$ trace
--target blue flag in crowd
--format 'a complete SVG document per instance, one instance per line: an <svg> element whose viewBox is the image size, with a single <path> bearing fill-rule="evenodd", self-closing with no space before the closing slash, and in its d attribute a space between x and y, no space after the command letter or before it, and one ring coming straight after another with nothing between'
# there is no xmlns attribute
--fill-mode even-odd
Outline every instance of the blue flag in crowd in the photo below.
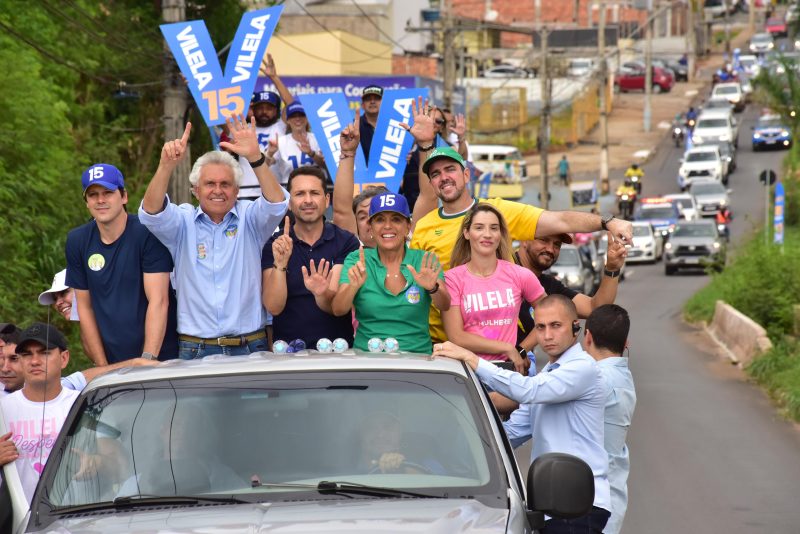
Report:
<svg viewBox="0 0 800 534"><path fill-rule="evenodd" d="M223 76L216 52L204 22L200 20L161 25L161 30L169 47L172 52L181 71L187 80L189 88L206 124L210 126L224 123L226 116L246 113L257 78L261 60L280 17L283 6L269 8L244 13L231 46Z"/></svg>

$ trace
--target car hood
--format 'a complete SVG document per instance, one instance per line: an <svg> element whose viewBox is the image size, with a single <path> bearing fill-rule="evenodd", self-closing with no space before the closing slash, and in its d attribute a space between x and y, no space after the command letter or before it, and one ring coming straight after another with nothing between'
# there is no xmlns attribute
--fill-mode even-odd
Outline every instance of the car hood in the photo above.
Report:
<svg viewBox="0 0 800 534"><path fill-rule="evenodd" d="M726 195L716 194L711 194L707 195L695 195L695 202L698 204L719 203L724 200L728 201Z"/></svg>
<svg viewBox="0 0 800 534"><path fill-rule="evenodd" d="M779 135L783 131L788 131L788 127L784 127L756 127L753 132L763 135L763 134L774 135Z"/></svg>
<svg viewBox="0 0 800 534"><path fill-rule="evenodd" d="M643 247L647 245L655 242L654 237L650 236L642 236L638 237L634 236L633 239L633 247Z"/></svg>
<svg viewBox="0 0 800 534"><path fill-rule="evenodd" d="M700 170L717 168L721 163L718 161L699 161L695 162L683 162L682 168L686 170ZM709 135L708 133L705 135Z"/></svg>
<svg viewBox="0 0 800 534"><path fill-rule="evenodd" d="M105 515L91 514L60 520L48 526L44 531L66 533L99 532L106 534L126 533L139 534L158 532L183 533L187 534L213 532L217 534L290 532L296 534L324 532L359 533L456 533L460 532L491 533L505 532L509 510L488 507L475 500L465 499L412 499L396 500L359 498L353 500L319 501L312 503L278 503L185 507L167 507L154 510L145 507L131 512L110 512Z"/></svg>

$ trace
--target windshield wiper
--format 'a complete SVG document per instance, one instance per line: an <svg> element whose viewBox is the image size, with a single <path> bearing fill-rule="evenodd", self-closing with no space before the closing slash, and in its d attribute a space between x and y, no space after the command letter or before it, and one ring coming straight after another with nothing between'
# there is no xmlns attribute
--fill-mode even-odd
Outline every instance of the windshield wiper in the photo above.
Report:
<svg viewBox="0 0 800 534"><path fill-rule="evenodd" d="M64 514L95 511L141 506L160 505L193 505L209 503L226 504L251 504L251 501L230 497L220 497L196 495L169 495L165 496L141 494L137 495L118 497L111 501L54 508L52 514Z"/></svg>
<svg viewBox="0 0 800 534"><path fill-rule="evenodd" d="M396 497L429 498L444 498L443 496L437 495L432 495L393 488L365 485L356 483L335 481L322 481L317 484L316 489L321 493L325 495L332 494L343 495L352 494L391 498Z"/></svg>

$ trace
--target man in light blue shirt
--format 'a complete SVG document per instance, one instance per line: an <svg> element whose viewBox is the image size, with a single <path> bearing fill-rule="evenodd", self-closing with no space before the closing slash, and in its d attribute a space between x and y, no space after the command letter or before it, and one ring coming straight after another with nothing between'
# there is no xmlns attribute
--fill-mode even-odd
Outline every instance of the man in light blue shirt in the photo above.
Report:
<svg viewBox="0 0 800 534"><path fill-rule="evenodd" d="M602 531L610 515L611 505L608 477L608 456L604 448L603 412L606 398L606 389L598 366L592 357L583 350L577 340L580 330L575 305L568 297L561 295L549 295L536 304L534 329L537 333L539 345L550 358L542 372L532 377L502 369L468 351L449 342L434 345L434 356L448 356L464 361L474 369L482 382L492 389L520 403L520 408L512 413L504 428L515 448L533 437L532 460L545 453L556 452L571 454L585 461L593 471L595 490L594 505L590 513L579 518L568 520L550 518L546 523L543 533L597 533Z"/></svg>
<svg viewBox="0 0 800 534"><path fill-rule="evenodd" d="M605 404L604 419L604 446L609 456L609 469L608 476L611 493L611 516L603 532L607 534L616 534L620 531L627 507L627 481L630 468L629 451L626 445L626 436L631 423L636 403L636 394L632 375L628 366L628 359L621 356L627 345L630 321L627 311L618 305L611 304L598 307L591 313L586 322L584 345L588 353L597 361L608 391Z"/></svg>
<svg viewBox="0 0 800 534"><path fill-rule="evenodd" d="M170 250L175 265L173 279L178 301L179 356L184 359L198 358L211 354L239 355L267 349L265 330L266 316L261 304L261 250L286 212L289 196L266 165L258 144L254 122L247 124L242 116L226 121L233 142L221 142L220 147L247 159L259 180L262 195L254 201L236 200L242 173L240 166L230 154L222 151L208 152L196 160L190 175L193 195L199 200L199 208L186 203L180 206L170 203L166 194L171 174L178 163L185 155L191 124L187 126L182 138L165 143L158 168L148 187L139 210L140 221Z"/></svg>

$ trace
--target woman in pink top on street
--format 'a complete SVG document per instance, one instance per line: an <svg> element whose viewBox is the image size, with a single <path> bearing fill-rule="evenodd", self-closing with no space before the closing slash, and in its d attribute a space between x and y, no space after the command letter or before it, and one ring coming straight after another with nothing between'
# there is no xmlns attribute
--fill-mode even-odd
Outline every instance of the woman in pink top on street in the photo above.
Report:
<svg viewBox="0 0 800 534"><path fill-rule="evenodd" d="M444 327L450 341L474 352L484 359L495 361L512 361L516 370L524 374L528 371L527 351L535 345L535 333L526 338L520 346L516 345L517 319L521 305L525 302L533 305L546 294L534 273L511 262L511 246L507 226L501 213L494 207L485 203L477 203L464 218L459 237L452 253L450 269L445 275L447 287L451 298L451 308L442 314Z"/></svg>

